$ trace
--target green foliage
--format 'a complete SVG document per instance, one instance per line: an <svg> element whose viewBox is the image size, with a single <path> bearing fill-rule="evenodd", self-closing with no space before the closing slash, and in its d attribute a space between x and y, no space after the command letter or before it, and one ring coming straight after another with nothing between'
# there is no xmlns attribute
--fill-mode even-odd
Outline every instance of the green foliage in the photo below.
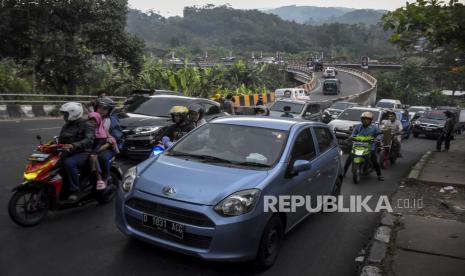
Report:
<svg viewBox="0 0 465 276"><path fill-rule="evenodd" d="M0 62L0 93L31 93L32 91L31 80L26 78L23 73L28 70L22 66L17 64L10 60L6 60L8 61Z"/></svg>
<svg viewBox="0 0 465 276"><path fill-rule="evenodd" d="M255 10L236 10L226 6L210 7L185 7L184 12L184 17L176 17L164 18L153 13L145 14L136 10L130 10L128 17L128 30L144 40L152 47L159 49L175 49L178 55L190 57L203 54L202 49L206 50L214 48L230 49L236 52L255 52L256 55L261 51L271 53L278 51L293 54L304 52L325 51L327 55L344 56L348 59L358 59L362 56L367 55L375 59L397 56L398 52L392 45L385 43L389 36L389 32L384 32L380 26L373 25L369 26L362 25L326 24L319 26L310 26L283 20L276 15L268 14ZM229 51L223 51L222 57Z"/></svg>
<svg viewBox="0 0 465 276"><path fill-rule="evenodd" d="M6 0L0 2L0 42L0 58L9 57L23 61L27 61L33 66L38 82L39 89L59 93L66 92L70 94L78 93L93 77L88 73L95 71L93 59L100 54L110 56L117 62L123 62L129 65L133 73L137 73L140 69L143 44L140 40L127 34L125 30L127 13L127 0L121 0L106 1L102 0L86 0L64 1L46 0L42 1L26 0Z"/></svg>

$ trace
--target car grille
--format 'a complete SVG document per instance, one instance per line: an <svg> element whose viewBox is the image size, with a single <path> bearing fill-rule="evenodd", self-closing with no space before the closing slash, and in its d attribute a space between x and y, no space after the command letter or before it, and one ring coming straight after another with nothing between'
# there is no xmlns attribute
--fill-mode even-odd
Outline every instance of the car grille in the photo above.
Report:
<svg viewBox="0 0 465 276"><path fill-rule="evenodd" d="M182 223L193 225L201 227L215 227L213 221L203 214L187 210L169 206L156 203L145 200L138 198L132 198L126 202L127 206L145 213L161 217L167 219Z"/></svg>
<svg viewBox="0 0 465 276"><path fill-rule="evenodd" d="M424 128L426 127L431 128L439 128L439 126L437 125L432 124L420 123L419 125Z"/></svg>
<svg viewBox="0 0 465 276"><path fill-rule="evenodd" d="M147 149L148 150L150 149L151 141L148 139L127 139L129 140L125 140L125 142L124 147L127 148L135 147L136 149L141 148Z"/></svg>
<svg viewBox="0 0 465 276"><path fill-rule="evenodd" d="M126 219L129 226L136 230L151 236L178 243L184 245L197 248L204 249L209 248L212 238L212 237L194 234L185 232L182 239L177 238L168 234L161 232L149 227L143 225L141 220L128 215L126 215Z"/></svg>

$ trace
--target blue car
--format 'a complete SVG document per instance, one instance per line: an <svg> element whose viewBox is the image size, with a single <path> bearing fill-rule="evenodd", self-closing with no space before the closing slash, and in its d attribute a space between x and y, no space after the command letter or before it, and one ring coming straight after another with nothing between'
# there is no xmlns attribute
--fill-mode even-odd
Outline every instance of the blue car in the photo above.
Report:
<svg viewBox="0 0 465 276"><path fill-rule="evenodd" d="M403 130L403 137L404 139L408 139L410 137L411 131L411 124L409 116L402 111L395 111L397 119L399 119L402 124Z"/></svg>
<svg viewBox="0 0 465 276"><path fill-rule="evenodd" d="M264 117L234 116L215 119L189 133L164 152L128 170L118 194L116 205L116 225L122 233L164 248L210 260L245 261L254 260L258 269L266 269L275 262L284 234L310 214L306 208L299 208L292 212L265 212L265 197L287 195L315 196L324 195L339 195L342 183L341 151L331 129L326 125L321 123Z"/></svg>

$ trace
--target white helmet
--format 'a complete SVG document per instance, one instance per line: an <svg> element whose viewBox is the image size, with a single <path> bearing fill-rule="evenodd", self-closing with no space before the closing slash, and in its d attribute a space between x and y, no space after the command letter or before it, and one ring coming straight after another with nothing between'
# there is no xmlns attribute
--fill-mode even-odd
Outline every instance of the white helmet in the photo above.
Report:
<svg viewBox="0 0 465 276"><path fill-rule="evenodd" d="M73 102L69 102L64 104L63 104L60 109L60 112L69 114L68 115L67 120L72 121L78 120L78 119L82 118L83 114L83 108L81 104L82 103Z"/></svg>

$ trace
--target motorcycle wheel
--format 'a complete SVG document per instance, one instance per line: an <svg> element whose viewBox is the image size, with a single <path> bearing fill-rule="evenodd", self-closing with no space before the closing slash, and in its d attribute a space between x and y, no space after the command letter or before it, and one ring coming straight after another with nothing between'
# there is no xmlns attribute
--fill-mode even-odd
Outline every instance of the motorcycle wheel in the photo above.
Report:
<svg viewBox="0 0 465 276"><path fill-rule="evenodd" d="M43 194L38 200L37 197L39 196L40 190L21 190L14 193L9 202L8 207L8 212L11 219L17 224L22 226L27 227L33 226L39 224L46 216L49 209L49 201L47 197Z"/></svg>
<svg viewBox="0 0 465 276"><path fill-rule="evenodd" d="M95 191L97 192L96 197L97 202L100 204L104 204L112 201L116 194L117 190L120 185L121 180L119 178L115 173L111 172L110 171L110 176L107 181L107 187L105 190L99 191Z"/></svg>
<svg viewBox="0 0 465 276"><path fill-rule="evenodd" d="M352 164L352 170L353 180L354 184L358 184L360 181L361 176L362 172L362 168L361 164Z"/></svg>

